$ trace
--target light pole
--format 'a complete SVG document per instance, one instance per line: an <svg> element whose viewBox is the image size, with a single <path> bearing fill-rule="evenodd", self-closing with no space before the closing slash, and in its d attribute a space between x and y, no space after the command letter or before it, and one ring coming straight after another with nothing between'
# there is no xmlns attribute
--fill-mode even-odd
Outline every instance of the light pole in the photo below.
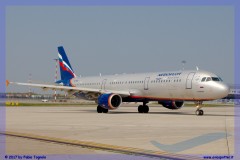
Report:
<svg viewBox="0 0 240 160"><path fill-rule="evenodd" d="M32 75L33 74L29 73L28 83L32 83ZM29 87L29 98L31 98L31 87Z"/></svg>
<svg viewBox="0 0 240 160"><path fill-rule="evenodd" d="M55 83L57 81L57 77L58 71L57 73L58 67L58 59L54 59L55 63L56 61L55 70ZM54 97L56 103L57 100L57 93L55 88Z"/></svg>
<svg viewBox="0 0 240 160"><path fill-rule="evenodd" d="M183 71L186 63L186 62L184 59L182 62L183 68L182 67Z"/></svg>

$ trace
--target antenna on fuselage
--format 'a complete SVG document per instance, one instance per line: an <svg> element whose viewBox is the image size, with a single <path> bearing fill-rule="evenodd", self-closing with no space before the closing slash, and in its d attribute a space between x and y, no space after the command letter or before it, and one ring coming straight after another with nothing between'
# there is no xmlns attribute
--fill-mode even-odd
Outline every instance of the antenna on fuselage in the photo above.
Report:
<svg viewBox="0 0 240 160"><path fill-rule="evenodd" d="M199 69L197 65L196 68L197 72Z"/></svg>
<svg viewBox="0 0 240 160"><path fill-rule="evenodd" d="M183 66L182 70L184 70L184 69L186 62L185 60L182 60L182 68Z"/></svg>

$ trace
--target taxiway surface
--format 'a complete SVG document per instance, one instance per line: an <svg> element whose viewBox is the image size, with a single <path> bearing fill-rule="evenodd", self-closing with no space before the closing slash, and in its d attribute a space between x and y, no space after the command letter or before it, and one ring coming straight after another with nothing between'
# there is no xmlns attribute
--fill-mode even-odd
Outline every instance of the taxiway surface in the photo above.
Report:
<svg viewBox="0 0 240 160"><path fill-rule="evenodd" d="M6 107L6 130L21 133L26 133L61 138L74 140L78 140L94 142L121 146L132 147L150 150L170 152L179 154L208 155L217 154L226 155L234 153L234 106L215 106L203 108L205 112L205 116L195 116L195 107L184 107L179 110L169 110L157 105L150 105L150 112L146 114L137 113L137 107L133 104L125 104L118 109L105 114L96 113L96 106L91 105L87 106L65 107ZM45 145L45 142L11 137L7 136L6 141L6 152L9 154L74 154L79 154L106 153L103 151L97 151L89 149L72 146L53 144ZM19 144L24 144L19 150Z"/></svg>

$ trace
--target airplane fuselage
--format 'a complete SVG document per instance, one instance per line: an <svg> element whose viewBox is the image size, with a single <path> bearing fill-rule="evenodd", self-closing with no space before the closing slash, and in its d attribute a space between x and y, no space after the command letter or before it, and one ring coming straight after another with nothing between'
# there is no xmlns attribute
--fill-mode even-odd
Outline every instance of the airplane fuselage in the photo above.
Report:
<svg viewBox="0 0 240 160"><path fill-rule="evenodd" d="M26 83L12 82L6 81L6 84L13 84L37 87L47 90L48 89L66 91L70 95L72 95L89 100L93 100L98 104L97 109L97 113L106 113L110 110L117 109L124 102L142 102L143 104L138 106L138 113L149 113L149 108L146 104L151 101L156 101L164 107L170 109L179 109L184 105L184 101L194 101L196 105L196 115L203 115L204 113L201 105L203 101L213 100L222 98L228 95L229 91L228 86L223 83L220 77L212 73L206 71L194 70L175 71L165 72L159 72L135 74L122 74L107 76L83 77L77 77L73 70L63 47L59 45L58 49L58 53L61 79L55 82L55 85Z"/></svg>
<svg viewBox="0 0 240 160"><path fill-rule="evenodd" d="M123 101L141 101L145 100L150 101L173 100L194 101L204 101L218 99L224 97L228 92L228 88L221 80L218 76L212 73L205 71L190 70L188 71L183 71L161 72L148 73L136 74L121 74L109 76L83 77L79 78L79 77L74 78L70 81L72 86L84 88L92 88L102 90L128 91L131 96L126 99L123 98ZM78 96L88 99L95 99L98 95L90 97L84 94L79 94ZM211 80L207 81L201 81L205 77L211 77ZM218 78L218 80L215 79Z"/></svg>

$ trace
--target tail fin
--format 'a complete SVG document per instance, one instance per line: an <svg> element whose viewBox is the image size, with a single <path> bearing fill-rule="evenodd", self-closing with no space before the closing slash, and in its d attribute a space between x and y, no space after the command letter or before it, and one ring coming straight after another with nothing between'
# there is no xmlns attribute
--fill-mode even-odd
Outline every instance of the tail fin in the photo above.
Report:
<svg viewBox="0 0 240 160"><path fill-rule="evenodd" d="M61 80L59 81L65 82L63 81L68 81L73 78L77 76L75 74L68 59L63 47L61 46L59 46L58 49L59 64L60 68Z"/></svg>

